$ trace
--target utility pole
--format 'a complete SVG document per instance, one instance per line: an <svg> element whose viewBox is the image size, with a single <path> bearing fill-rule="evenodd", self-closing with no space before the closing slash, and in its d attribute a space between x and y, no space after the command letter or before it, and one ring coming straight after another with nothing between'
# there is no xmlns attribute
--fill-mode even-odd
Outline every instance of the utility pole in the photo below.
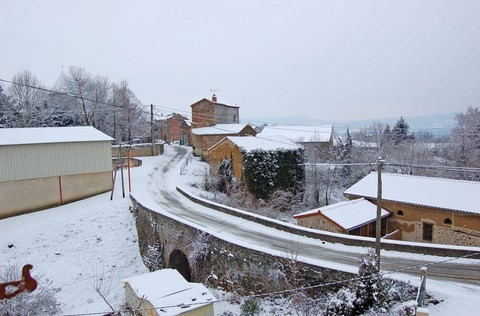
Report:
<svg viewBox="0 0 480 316"><path fill-rule="evenodd" d="M152 103L150 107L151 113L150 112L151 119L151 123L150 121L151 129L151 156L154 156L154 132L153 125L154 127L153 118L153 105Z"/></svg>
<svg viewBox="0 0 480 316"><path fill-rule="evenodd" d="M377 166L377 173L378 177L377 184L377 205L376 228L376 240L375 244L377 260L377 269L380 273L380 261L381 243L380 241L381 237L381 220L382 222L381 214L382 188L381 173L384 162L380 156L376 162Z"/></svg>

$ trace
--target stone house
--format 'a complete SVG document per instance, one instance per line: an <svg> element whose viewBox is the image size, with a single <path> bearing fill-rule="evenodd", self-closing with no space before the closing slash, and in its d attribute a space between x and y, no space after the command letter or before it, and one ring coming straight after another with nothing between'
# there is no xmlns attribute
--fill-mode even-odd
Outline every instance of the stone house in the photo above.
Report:
<svg viewBox="0 0 480 316"><path fill-rule="evenodd" d="M163 269L157 271L129 278L123 280L125 289L125 296L126 306L135 309L141 309L138 313L143 316L171 316L175 315L194 316L214 316L214 310L213 303L217 301L215 297L203 284L187 282L177 270L173 269Z"/></svg>
<svg viewBox="0 0 480 316"><path fill-rule="evenodd" d="M158 130L158 134L160 139L167 143L180 142L181 138L181 127L184 122L187 121L187 118L177 113L174 113L169 115L161 117L157 119Z"/></svg>
<svg viewBox="0 0 480 316"><path fill-rule="evenodd" d="M191 105L192 113L192 123L194 128L206 127L215 125L220 124L239 124L239 107L231 105L224 104L217 102L217 98L215 94L212 96L212 100L204 99L198 101Z"/></svg>
<svg viewBox="0 0 480 316"><path fill-rule="evenodd" d="M388 233L399 232L400 240L419 242L480 247L480 182L447 179L386 173L382 173L382 207L392 213L387 222ZM377 172L372 172L344 192L349 199L356 199L362 197L376 204L377 199Z"/></svg>
<svg viewBox="0 0 480 316"><path fill-rule="evenodd" d="M185 120L180 126L180 145L192 145L192 122L188 120Z"/></svg>
<svg viewBox="0 0 480 316"><path fill-rule="evenodd" d="M54 127L32 128L0 128L0 199L1 203L0 218L11 216L59 205L112 190L112 160L111 143L114 139L90 126L84 127Z"/></svg>
<svg viewBox="0 0 480 316"><path fill-rule="evenodd" d="M265 150L280 150L284 149L291 150L297 150L302 148L300 145L296 144L285 138L278 137L270 139L254 137L227 136L208 149L207 157L212 171L215 173L222 161L225 159L231 160L233 174L237 180L243 180L243 172L244 168L243 161L243 153L258 149Z"/></svg>
<svg viewBox="0 0 480 316"><path fill-rule="evenodd" d="M193 151L194 155L206 157L207 150L227 136L256 136L256 131L248 124L218 124L210 127L194 128L191 129Z"/></svg>
<svg viewBox="0 0 480 316"><path fill-rule="evenodd" d="M298 225L311 228L338 233L369 237L375 237L376 233L376 228L377 206L364 198L351 200L337 203L300 213L293 216L297 221ZM387 218L390 214L388 211L382 208L381 213L382 220L381 227L381 235L384 236L387 231Z"/></svg>

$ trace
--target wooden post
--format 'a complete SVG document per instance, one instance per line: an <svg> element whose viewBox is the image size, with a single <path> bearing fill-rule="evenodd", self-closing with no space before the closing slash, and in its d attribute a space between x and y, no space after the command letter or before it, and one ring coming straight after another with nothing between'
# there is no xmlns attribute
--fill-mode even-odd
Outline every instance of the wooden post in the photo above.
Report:
<svg viewBox="0 0 480 316"><path fill-rule="evenodd" d="M127 154L127 163L128 177L129 193L131 193L131 182L130 165L130 155L129 150L130 152L129 148L126 152Z"/></svg>
<svg viewBox="0 0 480 316"><path fill-rule="evenodd" d="M59 185L60 201L60 205L63 205L63 196L62 187L61 176L58 177Z"/></svg>
<svg viewBox="0 0 480 316"><path fill-rule="evenodd" d="M382 189L381 174L383 165L383 161L380 156L377 161L377 172L378 176L377 185L377 205L376 228L376 240L375 244L377 260L377 269L379 273L380 271L380 265L381 243L381 212L382 206L381 208L382 193Z"/></svg>

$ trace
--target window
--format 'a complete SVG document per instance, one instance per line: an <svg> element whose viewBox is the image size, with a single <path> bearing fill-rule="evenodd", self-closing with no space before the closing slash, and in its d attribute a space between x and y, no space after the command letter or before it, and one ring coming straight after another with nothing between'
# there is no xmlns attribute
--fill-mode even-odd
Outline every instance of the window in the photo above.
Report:
<svg viewBox="0 0 480 316"><path fill-rule="evenodd" d="M233 122L236 122L236 115L234 115L233 118Z"/></svg>
<svg viewBox="0 0 480 316"><path fill-rule="evenodd" d="M446 218L443 223L447 225L451 225L452 223L451 219L447 218Z"/></svg>
<svg viewBox="0 0 480 316"><path fill-rule="evenodd" d="M397 213L398 216L403 216L404 214L402 210L398 210Z"/></svg>
<svg viewBox="0 0 480 316"><path fill-rule="evenodd" d="M423 240L428 241L432 241L433 233L433 224L423 223Z"/></svg>

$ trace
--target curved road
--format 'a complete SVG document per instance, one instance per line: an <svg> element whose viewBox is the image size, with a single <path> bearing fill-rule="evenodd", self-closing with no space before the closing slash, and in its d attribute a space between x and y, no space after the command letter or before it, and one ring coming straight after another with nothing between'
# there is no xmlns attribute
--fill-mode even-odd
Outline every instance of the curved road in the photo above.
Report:
<svg viewBox="0 0 480 316"><path fill-rule="evenodd" d="M213 235L240 245L281 256L291 256L295 252L297 260L324 267L351 272L356 272L360 256L365 253L365 248L326 243L319 240L305 237L281 231L258 224L199 205L192 202L176 191L175 179L179 173L177 166L187 151L184 147L173 146L167 148L164 155L145 163L146 168L151 164L146 187L149 192L143 196L148 195L154 202L155 208L173 215ZM395 271L409 267L419 267L400 272L409 275L418 275L422 265L428 265L428 277L440 281L444 280L480 285L480 259L461 259L437 264L437 262L448 260L449 258L385 251L381 252L381 271ZM142 202L142 197L134 194L135 198Z"/></svg>

